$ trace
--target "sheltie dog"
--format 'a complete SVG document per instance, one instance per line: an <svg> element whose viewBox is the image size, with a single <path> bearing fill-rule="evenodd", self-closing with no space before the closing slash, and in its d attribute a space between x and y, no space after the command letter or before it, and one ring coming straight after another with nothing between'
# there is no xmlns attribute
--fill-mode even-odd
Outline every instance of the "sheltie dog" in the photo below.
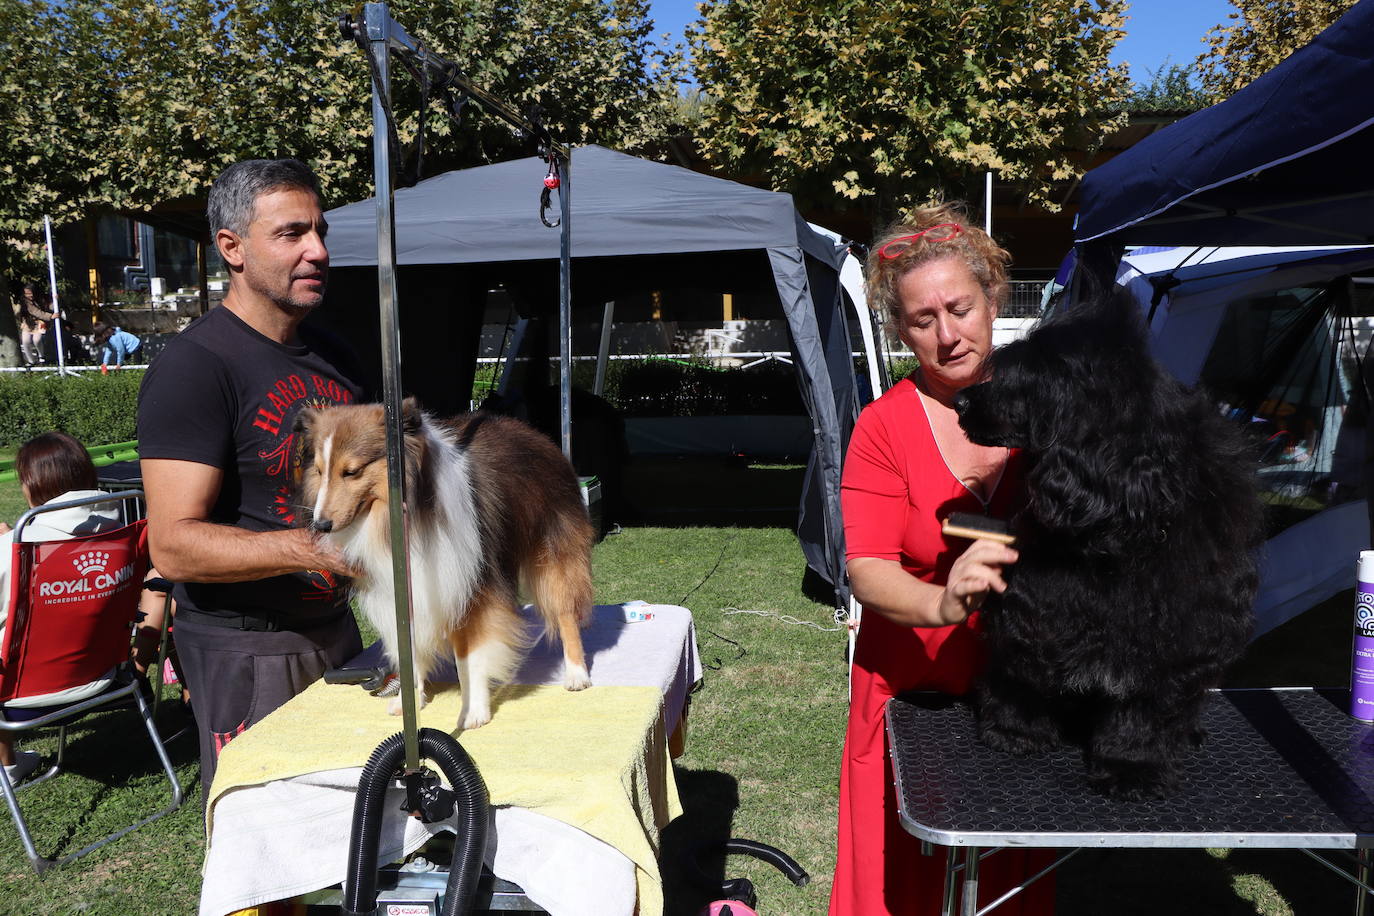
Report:
<svg viewBox="0 0 1374 916"><path fill-rule="evenodd" d="M565 688L578 691L591 685L579 630L593 607L590 556L595 537L572 466L549 439L517 419L478 413L442 421L423 413L413 399L405 400L402 418L411 569L413 665L423 707L425 680L448 647L454 657L462 693L459 728L478 728L491 720L491 683L507 681L531 644L516 604L521 585L537 605L547 631L563 642ZM332 540L363 574L354 580L355 597L382 640L393 668L398 663L383 406L374 404L301 410L296 420L293 478L302 523ZM398 697L389 708L393 716L401 711Z"/></svg>

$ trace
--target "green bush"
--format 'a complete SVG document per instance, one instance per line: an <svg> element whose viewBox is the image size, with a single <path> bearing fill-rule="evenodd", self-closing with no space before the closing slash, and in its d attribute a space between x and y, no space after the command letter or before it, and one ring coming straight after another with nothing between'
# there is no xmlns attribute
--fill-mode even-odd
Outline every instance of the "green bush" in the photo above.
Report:
<svg viewBox="0 0 1374 916"><path fill-rule="evenodd" d="M607 366L602 397L626 417L773 415L805 415L806 411L800 394L797 370L790 364L768 360L746 368L723 368L709 361L692 357L654 357L631 360L611 360ZM591 393L595 387L595 362L581 359L573 364L572 387ZM499 379L499 370L481 367L472 396L480 403ZM551 364L548 385L558 386L557 362Z"/></svg>
<svg viewBox="0 0 1374 916"><path fill-rule="evenodd" d="M43 432L60 429L89 446L135 440L137 396L143 370L123 369L105 376L90 371L62 377L54 373L0 373L0 446L14 447Z"/></svg>
<svg viewBox="0 0 1374 916"><path fill-rule="evenodd" d="M630 361L612 361L607 368L605 398L629 417L750 415L754 414L805 414L805 409L799 392L796 368L785 363L769 362L746 368L722 368L705 361L662 358ZM573 383L583 385L576 372ZM589 391L592 387L589 379L584 385Z"/></svg>

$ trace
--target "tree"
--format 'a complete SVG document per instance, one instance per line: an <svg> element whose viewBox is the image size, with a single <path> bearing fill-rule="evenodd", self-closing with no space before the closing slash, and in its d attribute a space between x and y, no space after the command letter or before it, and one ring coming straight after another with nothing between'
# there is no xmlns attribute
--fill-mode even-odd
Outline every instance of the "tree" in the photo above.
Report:
<svg viewBox="0 0 1374 916"><path fill-rule="evenodd" d="M370 75L364 53L339 38L336 16L344 7L296 0L0 0L0 194L0 301L7 301L6 281L42 278L41 217L49 213L58 225L115 209L136 211L179 198L201 198L222 167L240 158L294 156L309 162L320 175L329 203L341 203L371 193ZM552 135L570 144L596 142L626 149L640 149L667 137L684 65L680 52L663 52L651 43L647 0L569 0L541 5L507 0L394 0L391 14L413 36L464 71L470 80L521 111L540 104ZM423 113L431 146L425 173L532 153L532 147L502 122L468 105L460 129L433 103ZM421 119L418 89L402 67L393 68L396 116L402 141L412 140ZM15 332L0 309L0 366L18 361Z"/></svg>
<svg viewBox="0 0 1374 916"><path fill-rule="evenodd" d="M1211 103L1223 100L1278 64L1298 49L1309 43L1348 10L1357 0L1230 0L1236 11L1229 14L1230 25L1220 25L1210 31L1205 39L1210 49L1197 59L1196 68L1204 93Z"/></svg>
<svg viewBox="0 0 1374 916"><path fill-rule="evenodd" d="M1191 112L1206 107L1209 103L1201 90L1193 81L1193 72L1191 68L1171 63L1167 59L1160 67L1149 73L1149 81L1135 84L1125 104L1126 111L1134 114Z"/></svg>
<svg viewBox="0 0 1374 916"><path fill-rule="evenodd" d="M5 0L0 3L0 122L6 125L0 133L0 304L0 365L16 365L19 361L16 329L8 306L20 281L34 281L46 286L47 276L42 219L49 214L57 224L80 217L97 176L93 163L105 141L98 127L115 115L112 99L99 91L99 76L105 71L92 39L97 26L91 8L79 2L60 3L43 0Z"/></svg>
<svg viewBox="0 0 1374 916"><path fill-rule="evenodd" d="M990 169L1003 182L1015 182L1028 200L1054 210L1049 194L1052 184L1078 176L1082 169L1073 152L1089 150L1125 118L1112 113L1129 91L1126 71L1108 66L1108 53L1122 34L1124 0L996 0L935 0L919 5L831 0L706 0L701 24L690 34L700 85L718 101L706 111L701 143L708 158L738 172L761 174L773 188L791 191L805 203L845 197L877 223L932 195L966 196Z"/></svg>
<svg viewBox="0 0 1374 916"><path fill-rule="evenodd" d="M120 151L127 160L113 166L140 178L139 198L157 200L201 192L225 164L250 155L295 155L312 162L335 201L354 198L371 189L370 73L363 52L338 38L335 8L305 0L161 0L150 15L112 3L109 14L118 47L126 49L122 106L141 114L121 127ZM390 5L393 18L437 54L457 65L471 81L521 111L538 104L554 137L569 143L599 142L623 148L638 148L663 136L683 65L680 56L651 47L647 0L583 0L537 5L508 0L400 0ZM470 123L458 130L433 100L425 109L428 173L530 153L531 147L500 121L469 105L462 115ZM394 109L402 142L413 138L420 122L420 96L415 82L400 64L392 67ZM161 39L169 52L153 56L141 50Z"/></svg>

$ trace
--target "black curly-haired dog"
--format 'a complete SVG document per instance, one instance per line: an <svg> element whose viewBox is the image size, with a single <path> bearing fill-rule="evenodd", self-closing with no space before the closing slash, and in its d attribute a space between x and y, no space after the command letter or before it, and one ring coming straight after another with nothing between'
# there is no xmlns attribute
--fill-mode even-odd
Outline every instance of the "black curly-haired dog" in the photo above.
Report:
<svg viewBox="0 0 1374 916"><path fill-rule="evenodd" d="M1130 304L1114 300L1042 322L1028 337L993 351L987 381L963 390L956 402L961 424L973 442L1025 450L1026 506L1009 522L1020 558L1007 572L1008 590L982 612L990 659L978 691L979 735L990 747L1025 755L1064 741L1083 745L1091 787L1108 796L1134 800L1164 796L1176 788L1175 760L1206 739L1198 718L1207 689L1218 686L1225 668L1241 654L1252 630L1252 604L1257 584L1255 553L1263 538L1262 511L1255 485L1255 465L1242 435L1203 394L1176 381L1148 355L1141 318Z"/></svg>

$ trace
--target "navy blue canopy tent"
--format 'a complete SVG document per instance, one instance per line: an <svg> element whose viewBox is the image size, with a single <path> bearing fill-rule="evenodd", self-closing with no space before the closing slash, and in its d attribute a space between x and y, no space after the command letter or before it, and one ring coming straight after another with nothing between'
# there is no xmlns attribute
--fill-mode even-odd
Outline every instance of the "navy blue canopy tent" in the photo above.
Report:
<svg viewBox="0 0 1374 916"><path fill-rule="evenodd" d="M1312 42L1224 102L1194 114L1153 135L1084 176L1075 242L1110 241L1136 245L1336 245L1374 242L1374 32L1374 0L1362 0Z"/></svg>
<svg viewBox="0 0 1374 916"><path fill-rule="evenodd" d="M1312 42L1232 97L1165 128L1085 175L1075 232L1076 272L1070 298L1084 299L1116 282L1132 286L1149 321L1155 354L1185 381L1202 385L1270 449L1261 460L1261 477L1271 510L1271 535L1262 559L1261 632L1354 583L1356 553L1369 545L1370 442L1374 432L1368 287L1355 277L1369 272L1368 249L1288 251L1282 265L1251 272L1236 266L1243 246L1355 246L1374 243L1374 0L1362 0ZM1127 246L1173 245L1174 265L1132 280L1131 260L1121 261ZM1188 273L1215 245L1227 253L1206 278ZM1205 322L1207 334L1167 331L1191 322Z"/></svg>

